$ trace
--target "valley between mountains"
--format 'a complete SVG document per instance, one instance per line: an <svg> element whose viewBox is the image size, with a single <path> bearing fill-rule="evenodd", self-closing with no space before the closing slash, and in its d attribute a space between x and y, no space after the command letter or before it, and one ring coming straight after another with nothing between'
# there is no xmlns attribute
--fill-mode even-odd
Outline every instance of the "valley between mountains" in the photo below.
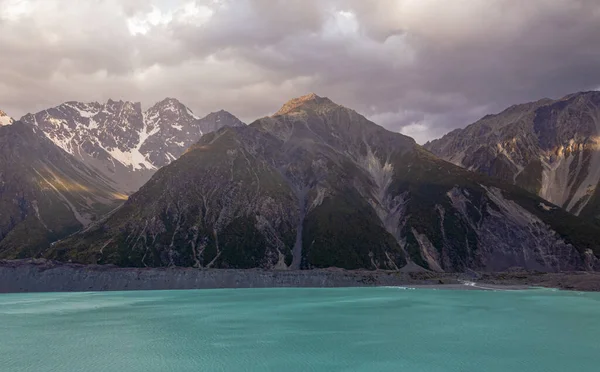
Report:
<svg viewBox="0 0 600 372"><path fill-rule="evenodd" d="M352 110L314 93L290 100L275 113L246 125L224 110L200 119L176 99L165 99L144 112L137 103L108 100L106 104L69 102L0 126L0 258L10 259L38 257L83 264L114 264L126 267L182 267L237 269L260 268L286 270L330 268L405 271L463 272L468 270L503 271L515 268L551 272L600 269L600 229L596 193L600 169L596 162L600 92L587 92L513 107L420 147L411 137L389 131Z"/></svg>

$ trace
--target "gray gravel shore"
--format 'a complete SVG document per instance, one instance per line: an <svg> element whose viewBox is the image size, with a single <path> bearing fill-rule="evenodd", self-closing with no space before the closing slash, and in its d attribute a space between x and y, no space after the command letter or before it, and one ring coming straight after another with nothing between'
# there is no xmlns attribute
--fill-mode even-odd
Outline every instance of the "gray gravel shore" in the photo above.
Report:
<svg viewBox="0 0 600 372"><path fill-rule="evenodd" d="M456 289L523 289L533 286L540 286L575 290L600 291L600 275L596 273L536 273L520 271L505 273L444 273L422 272L372 271L351 271L336 269L285 271L257 270L226 270L222 269L202 270L191 268L122 268L111 266L67 264L43 260L24 260L4 261L0 260L0 293L32 292L130 290L229 288L298 287L345 287L368 286L405 286L427 288Z"/></svg>

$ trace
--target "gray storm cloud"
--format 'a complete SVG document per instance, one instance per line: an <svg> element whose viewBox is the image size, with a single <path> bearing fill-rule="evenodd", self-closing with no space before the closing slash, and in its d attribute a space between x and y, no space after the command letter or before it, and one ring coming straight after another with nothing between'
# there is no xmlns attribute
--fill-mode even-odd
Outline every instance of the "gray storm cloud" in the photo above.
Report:
<svg viewBox="0 0 600 372"><path fill-rule="evenodd" d="M103 101L109 98L140 101L147 106L167 96L177 97L200 115L224 108L248 122L277 110L286 99L313 91L358 111L390 129L412 135L421 143L512 104L600 87L600 2L593 0L466 0L458 1L424 0L215 0L195 1L181 0L131 1L0 0L0 108L16 117L70 100Z"/></svg>

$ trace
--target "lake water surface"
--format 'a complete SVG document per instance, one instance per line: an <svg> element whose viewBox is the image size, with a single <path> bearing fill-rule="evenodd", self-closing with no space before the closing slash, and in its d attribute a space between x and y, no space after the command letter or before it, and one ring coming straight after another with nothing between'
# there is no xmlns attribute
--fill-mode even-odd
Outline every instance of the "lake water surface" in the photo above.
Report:
<svg viewBox="0 0 600 372"><path fill-rule="evenodd" d="M541 371L600 372L600 294L555 291L546 289L522 291L467 291L389 288L359 288L313 289L285 288L126 292L10 294L0 296L0 371L20 372L69 371L145 371L409 371L413 372L462 371Z"/></svg>

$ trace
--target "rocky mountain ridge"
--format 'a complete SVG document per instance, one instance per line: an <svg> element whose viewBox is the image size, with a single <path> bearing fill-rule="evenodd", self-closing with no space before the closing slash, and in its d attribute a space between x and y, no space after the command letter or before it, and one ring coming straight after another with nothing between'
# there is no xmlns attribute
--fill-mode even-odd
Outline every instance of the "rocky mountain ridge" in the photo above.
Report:
<svg viewBox="0 0 600 372"><path fill-rule="evenodd" d="M463 129L454 130L441 138L425 144L425 148L441 158L468 169L496 177L515 184L539 195L551 203L558 205L577 215L591 218L600 216L600 102L600 92L594 91L571 94L557 100L545 99L521 105L515 105L496 115L489 115Z"/></svg>

